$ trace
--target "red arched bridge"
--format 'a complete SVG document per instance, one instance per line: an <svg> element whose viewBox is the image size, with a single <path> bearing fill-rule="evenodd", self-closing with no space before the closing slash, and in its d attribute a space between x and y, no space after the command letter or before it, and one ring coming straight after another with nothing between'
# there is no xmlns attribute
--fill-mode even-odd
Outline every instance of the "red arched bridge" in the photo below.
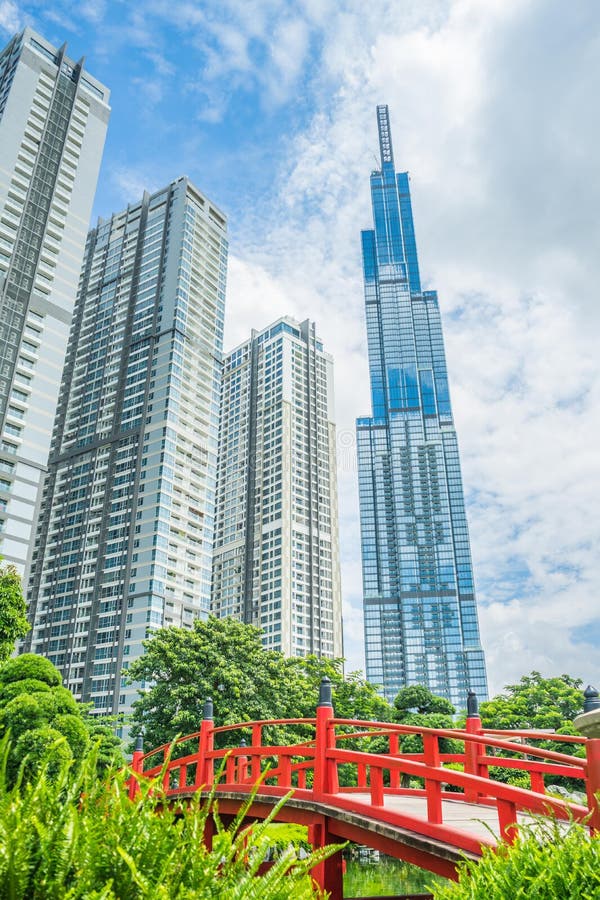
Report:
<svg viewBox="0 0 600 900"><path fill-rule="evenodd" d="M146 753L139 749L134 752L130 793L135 796L136 778L161 776L167 796L181 799L198 791L209 792L212 787L221 817L234 816L261 781L248 812L248 819L264 819L283 795L293 792L276 818L309 826L309 841L316 847L348 840L370 847L450 878L456 877L456 864L462 857L478 858L484 846L495 846L499 838L512 842L520 824L537 815L587 822L591 829L600 831L600 810L596 794L600 789L600 740L534 731L482 730L475 697L471 694L466 729L440 729L336 718L332 707L330 682L323 678L315 719L269 720L214 727L211 700L206 703L200 731ZM339 852L312 870L317 882L337 900L343 897L341 860ZM585 806L546 794L546 786L559 776L574 779L587 799ZM550 740L582 749L581 757L545 749L538 742ZM527 773L530 785L523 789L501 781L511 769Z"/></svg>

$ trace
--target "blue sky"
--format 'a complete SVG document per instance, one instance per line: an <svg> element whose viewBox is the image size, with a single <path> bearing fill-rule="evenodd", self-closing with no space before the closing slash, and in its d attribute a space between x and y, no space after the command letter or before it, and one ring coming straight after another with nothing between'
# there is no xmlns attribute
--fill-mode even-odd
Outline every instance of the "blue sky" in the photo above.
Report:
<svg viewBox="0 0 600 900"><path fill-rule="evenodd" d="M600 202L599 124L596 114L600 51L600 17L595 0L484 0L298 0L107 2L89 0L48 4L0 0L0 30L4 38L27 23L58 44L66 40L72 57L86 56L88 69L111 88L113 109L94 212L104 216L185 173L228 214L231 240L226 337L228 348L283 313L314 318L335 363L346 654L352 669L363 665L354 417L370 413L360 266L360 229L370 222L368 175L377 162L376 103L389 103L396 165L410 171L423 286L438 289L444 323L451 391L461 450L483 640L493 692L535 667L548 675L566 672L600 684L599 617L600 378L598 373Z"/></svg>

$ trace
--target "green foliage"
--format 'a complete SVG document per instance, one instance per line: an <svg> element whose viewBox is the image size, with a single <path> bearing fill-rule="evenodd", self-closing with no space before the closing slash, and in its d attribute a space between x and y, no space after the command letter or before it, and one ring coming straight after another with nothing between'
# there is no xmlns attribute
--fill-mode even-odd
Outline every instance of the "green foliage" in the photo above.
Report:
<svg viewBox="0 0 600 900"><path fill-rule="evenodd" d="M74 757L73 752L66 739L59 730L48 725L24 731L15 743L7 761L7 775L11 783L19 783L18 771L22 769L22 779L27 782L35 778L43 767L48 778L55 778L62 769L63 765L72 761Z"/></svg>
<svg viewBox="0 0 600 900"><path fill-rule="evenodd" d="M325 675L332 680L334 708L338 718L391 719L391 708L357 672L345 677L342 672L343 660L320 660L315 657L288 659L280 653L262 648L261 630L231 618L219 619L210 616L206 621L196 620L191 630L172 627L159 630L145 644L146 654L132 663L128 673L130 681L151 684L134 705L132 733L136 734L144 726L146 746L151 747L170 742L177 734L193 733L200 728L205 698L213 697L215 726L263 719L314 718L321 678Z"/></svg>
<svg viewBox="0 0 600 900"><path fill-rule="evenodd" d="M572 723L574 718L582 709L582 681L565 674L551 678L543 678L539 672L534 671L529 675L524 675L517 684L507 685L503 693L489 701L481 703L480 713L483 726L487 728L504 729L557 729L572 728L568 733L576 733Z"/></svg>
<svg viewBox="0 0 600 900"><path fill-rule="evenodd" d="M62 713L53 718L53 728L61 735L66 738L67 743L73 754L76 759L81 758L88 749L90 742L90 733L81 716L66 713Z"/></svg>
<svg viewBox="0 0 600 900"><path fill-rule="evenodd" d="M433 694L427 687L420 685L412 685L404 688L399 692L394 701L394 721L406 725L425 728L450 729L455 728L454 717L455 708L447 699ZM408 753L420 753L423 749L423 742L420 734L402 736L402 751ZM456 753L462 750L462 743L452 739L442 738L438 741L441 753Z"/></svg>
<svg viewBox="0 0 600 900"><path fill-rule="evenodd" d="M22 682L28 679L34 679L53 687L61 685L62 681L60 673L52 663L44 657L28 653L6 661L0 669L0 685L5 685L16 682Z"/></svg>
<svg viewBox="0 0 600 900"><path fill-rule="evenodd" d="M309 869L332 852L331 848L300 860L292 846L287 846L264 876L257 873L271 845L267 837L271 822L244 828L242 814L226 829L216 815L212 852L202 844L208 820L208 807L197 798L188 805L165 805L159 780L150 784L143 783L135 801L129 800L125 772L98 779L96 754L90 753L77 770L64 761L52 779L43 767L36 779L26 786L8 788L0 767L0 896L18 900L173 900L241 900L249 897L258 900L305 900L321 896L310 879ZM7 746L0 755L6 760Z"/></svg>
<svg viewBox="0 0 600 900"><path fill-rule="evenodd" d="M101 774L112 767L123 765L124 760L122 743L115 733L115 723L112 719L86 715L83 721L88 731L90 742L95 748L98 771Z"/></svg>
<svg viewBox="0 0 600 900"><path fill-rule="evenodd" d="M282 655L262 648L260 630L231 618L218 619L211 616L207 621L196 620L191 630L173 627L160 629L144 644L146 649L144 656L133 662L128 672L131 681L149 682L153 685L134 705L134 735L143 722L147 747L169 742L176 734L192 733L200 727L206 697L213 697L215 725L262 719L288 717L290 706L285 661Z"/></svg>
<svg viewBox="0 0 600 900"><path fill-rule="evenodd" d="M7 660L0 669L0 736L9 733L12 737L12 744L7 763L7 776L13 781L17 780L21 766L25 780L31 779L37 770L49 745L54 748L49 773L55 773L62 762L72 759L80 760L92 741L101 743L98 759L101 768L106 768L114 760L123 761L120 743L110 730L99 725L62 685L60 673L48 659L32 654L24 654L18 658Z"/></svg>
<svg viewBox="0 0 600 900"><path fill-rule="evenodd" d="M15 697L22 693L27 694L47 692L51 691L50 685L34 678L27 678L20 681L16 681L5 684L1 682L2 671L0 668L0 708L7 704Z"/></svg>
<svg viewBox="0 0 600 900"><path fill-rule="evenodd" d="M540 822L530 827L521 827L519 837L514 845L500 844L497 851L486 848L480 862L467 861L461 864L459 882L433 889L436 900L512 900L531 897L537 900L589 900L600 896L600 836L589 836L586 828L577 824L571 824L565 834L564 826L554 822L544 823Z"/></svg>
<svg viewBox="0 0 600 900"><path fill-rule="evenodd" d="M16 739L25 731L35 729L44 724L45 718L44 712L35 697L25 694L20 694L12 699L1 712L0 725L3 732L10 731Z"/></svg>
<svg viewBox="0 0 600 900"><path fill-rule="evenodd" d="M0 567L0 663L9 658L14 649L16 641L25 636L30 628L26 615L26 605L22 590L20 577L15 567L10 565Z"/></svg>
<svg viewBox="0 0 600 900"><path fill-rule="evenodd" d="M426 687L422 685L410 685L401 689L394 700L394 706L399 716L398 721L405 722L403 716L408 713L429 714L440 714L452 717L455 713L455 709L451 702L445 698L435 695Z"/></svg>
<svg viewBox="0 0 600 900"><path fill-rule="evenodd" d="M311 655L307 657L286 659L286 664L289 677L298 690L298 698L295 705L298 712L294 715L308 717L314 716L321 681L324 676L331 681L334 710L337 718L356 719L387 722L392 720L392 709L387 701L378 694L376 688L366 680L361 672L357 671L343 675L343 659L325 659Z"/></svg>
<svg viewBox="0 0 600 900"><path fill-rule="evenodd" d="M572 720L582 709L582 681L565 674L551 678L543 678L539 672L534 671L524 676L517 684L507 685L502 694L481 704L480 713L483 727L504 730L520 730L551 729L560 734L578 734ZM517 786L529 788L530 784L529 775L524 771L494 767L489 771L495 779ZM550 738L534 742L539 747L571 755L582 756L585 752L581 745L554 741ZM581 789L581 781L553 775L552 782L573 789Z"/></svg>

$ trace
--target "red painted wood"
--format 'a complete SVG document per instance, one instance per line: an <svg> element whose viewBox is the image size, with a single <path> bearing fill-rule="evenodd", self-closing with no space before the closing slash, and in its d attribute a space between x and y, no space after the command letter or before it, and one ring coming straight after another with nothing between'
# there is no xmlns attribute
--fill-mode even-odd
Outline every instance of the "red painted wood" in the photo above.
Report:
<svg viewBox="0 0 600 900"><path fill-rule="evenodd" d="M517 822L517 812L515 803L502 799L498 799L497 803L500 828L500 832L503 839L509 843L513 843L516 839L518 833Z"/></svg>
<svg viewBox="0 0 600 900"><path fill-rule="evenodd" d="M382 807L384 804L384 794L383 769L375 765L371 765L370 770L370 785L371 805L374 807Z"/></svg>
<svg viewBox="0 0 600 900"><path fill-rule="evenodd" d="M588 803L591 813L590 823L594 832L600 832L600 802L599 798L600 786L600 739L596 738L592 738L587 741L586 750L587 764L586 768L587 772L586 789L588 798Z"/></svg>

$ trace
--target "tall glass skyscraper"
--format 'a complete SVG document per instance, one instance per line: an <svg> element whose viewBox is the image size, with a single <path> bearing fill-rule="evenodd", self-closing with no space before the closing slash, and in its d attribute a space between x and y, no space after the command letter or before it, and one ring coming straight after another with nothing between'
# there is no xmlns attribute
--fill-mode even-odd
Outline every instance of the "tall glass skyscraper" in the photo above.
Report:
<svg viewBox="0 0 600 900"><path fill-rule="evenodd" d="M13 38L0 53L0 554L23 574L26 570L49 450L61 376L82 259L110 111L108 89L84 70L83 61L75 62L66 55L66 44L58 49L28 27Z"/></svg>
<svg viewBox="0 0 600 900"><path fill-rule="evenodd" d="M391 701L405 685L422 684L463 710L469 688L475 690L481 700L487 697L485 662L480 642L472 567L456 434L453 423L437 292L421 289L413 223L408 173L395 173L387 105L377 107L381 168L370 175L374 229L361 232L372 407L372 417L357 419L357 433L367 678Z"/></svg>
<svg viewBox="0 0 600 900"><path fill-rule="evenodd" d="M60 395L29 580L30 618L34 626L25 645L56 663L72 693L102 713L127 712L136 696L136 687L122 684L120 671L143 652L142 641L163 624L190 628L195 618L209 613L227 252L226 217L185 178L181 178L98 224L88 236Z"/></svg>
<svg viewBox="0 0 600 900"><path fill-rule="evenodd" d="M333 359L323 348L313 323L284 317L257 333L225 357L222 385L215 546L213 561L212 612L219 617L232 616L262 628L264 646L292 656L342 657L342 625L333 390Z"/></svg>

